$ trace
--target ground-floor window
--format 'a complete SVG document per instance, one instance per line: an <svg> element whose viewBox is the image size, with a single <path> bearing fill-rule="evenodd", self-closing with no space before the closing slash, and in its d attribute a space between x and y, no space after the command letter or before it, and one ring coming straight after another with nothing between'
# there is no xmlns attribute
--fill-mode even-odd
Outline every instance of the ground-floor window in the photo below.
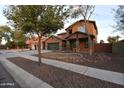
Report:
<svg viewBox="0 0 124 93"><path fill-rule="evenodd" d="M70 44L71 48L76 48L76 41L70 41Z"/></svg>
<svg viewBox="0 0 124 93"><path fill-rule="evenodd" d="M86 41L84 45L84 48L88 48L88 41Z"/></svg>

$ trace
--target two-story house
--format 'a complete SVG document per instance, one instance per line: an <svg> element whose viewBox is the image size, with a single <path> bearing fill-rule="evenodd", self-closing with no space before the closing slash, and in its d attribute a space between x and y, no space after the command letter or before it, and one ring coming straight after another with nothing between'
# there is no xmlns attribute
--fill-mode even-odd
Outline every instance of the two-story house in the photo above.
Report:
<svg viewBox="0 0 124 93"><path fill-rule="evenodd" d="M84 20L80 20L76 22L71 25L67 28L65 30L67 31L64 33L59 34L56 36L51 36L44 41L45 46L44 48L48 50L61 50L76 51L80 51L78 52L84 51L88 51L89 47L88 49L88 36L87 32L88 31L88 32L91 38L93 43L97 43L97 38L98 32L97 27L95 21L87 21L87 26L87 31L86 30L85 32Z"/></svg>

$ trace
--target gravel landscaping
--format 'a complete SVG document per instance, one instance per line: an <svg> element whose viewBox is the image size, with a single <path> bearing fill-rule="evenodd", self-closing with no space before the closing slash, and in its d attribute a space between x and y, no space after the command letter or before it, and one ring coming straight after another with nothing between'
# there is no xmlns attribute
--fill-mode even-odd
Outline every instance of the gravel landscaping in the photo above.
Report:
<svg viewBox="0 0 124 93"><path fill-rule="evenodd" d="M104 69L113 71L117 72L121 72L124 73L124 55L120 54L121 55L117 54L119 55L113 54L104 54L100 53L98 54L94 54L90 56L89 54L83 53L73 53L57 52L50 52L48 53L42 53L42 57L44 58L58 60L71 63L77 64L84 65L96 68ZM35 56L37 56L36 54Z"/></svg>
<svg viewBox="0 0 124 93"><path fill-rule="evenodd" d="M43 64L42 63L40 67L37 62L27 59L20 57L12 57L14 58L9 58L7 59L20 67L24 69L30 73L46 82L54 87L75 87L73 88L80 87L78 88L83 87L83 88L86 87L91 87L89 88L96 87L110 87L108 88L115 87L124 87L124 86L108 82L97 79L83 75L76 73L66 70L55 67L49 65Z"/></svg>

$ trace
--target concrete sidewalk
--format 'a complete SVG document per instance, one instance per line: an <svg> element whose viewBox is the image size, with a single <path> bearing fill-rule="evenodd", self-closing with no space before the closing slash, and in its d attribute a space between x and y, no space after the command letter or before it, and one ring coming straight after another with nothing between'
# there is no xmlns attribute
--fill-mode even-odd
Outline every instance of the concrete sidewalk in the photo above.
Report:
<svg viewBox="0 0 124 93"><path fill-rule="evenodd" d="M88 76L102 80L103 80L117 84L124 85L124 73L115 72L106 70L99 69L86 66L74 64L69 63L55 60L46 59L42 58L42 62L46 64L61 68L63 69L72 71L78 73ZM20 55L20 56L34 61L38 61L38 58L34 56L24 55Z"/></svg>
<svg viewBox="0 0 124 93"><path fill-rule="evenodd" d="M23 88L52 88L52 86L41 80L29 73L24 70L11 62L4 58L0 58L0 61L1 63L5 68L12 76L17 83Z"/></svg>

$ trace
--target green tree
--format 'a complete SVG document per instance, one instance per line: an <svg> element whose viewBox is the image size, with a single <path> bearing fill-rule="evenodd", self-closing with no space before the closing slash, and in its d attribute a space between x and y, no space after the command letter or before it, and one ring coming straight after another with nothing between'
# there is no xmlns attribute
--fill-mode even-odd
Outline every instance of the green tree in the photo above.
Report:
<svg viewBox="0 0 124 93"><path fill-rule="evenodd" d="M89 20L95 9L95 6L93 5L79 5L77 6L70 6L70 14L72 18L75 18L82 17L84 20L85 31L87 32L88 38L89 54L92 55L92 46L93 46L91 38L87 28L87 23L88 25Z"/></svg>
<svg viewBox="0 0 124 93"><path fill-rule="evenodd" d="M19 31L13 31L11 36L14 43L17 47L19 47L24 48L24 47L26 44L25 45L26 37L24 33L25 32Z"/></svg>
<svg viewBox="0 0 124 93"><path fill-rule="evenodd" d="M15 48L16 47L14 42L12 41L10 41L6 43L6 45L7 49L11 48Z"/></svg>
<svg viewBox="0 0 124 93"><path fill-rule="evenodd" d="M2 25L1 27L0 25L0 44L2 42L2 38L4 38L8 43L10 40L11 28L6 25Z"/></svg>
<svg viewBox="0 0 124 93"><path fill-rule="evenodd" d="M116 8L118 9L114 9L115 14L114 14L116 25L114 26L115 30L115 32L120 31L123 35L124 33L124 5L120 5Z"/></svg>
<svg viewBox="0 0 124 93"><path fill-rule="evenodd" d="M5 8L4 13L7 18L12 25L13 26L16 28L20 29L26 33L31 33L37 35L39 40L38 41L38 53L39 57L38 57L40 64L41 62L41 57L40 59L41 53L41 39L43 35L44 37L44 35L57 32L58 29L62 29L64 25L64 19L66 19L68 12L68 10L66 10L65 6L56 6L48 5L50 6L40 5L36 6L32 5L28 6L21 6L17 5L19 6L9 6L6 10Z"/></svg>
<svg viewBox="0 0 124 93"><path fill-rule="evenodd" d="M116 35L118 36L109 36L107 39L108 42L111 43L115 43L119 41L120 36Z"/></svg>
<svg viewBox="0 0 124 93"><path fill-rule="evenodd" d="M100 44L103 44L104 42L104 40L100 40Z"/></svg>

